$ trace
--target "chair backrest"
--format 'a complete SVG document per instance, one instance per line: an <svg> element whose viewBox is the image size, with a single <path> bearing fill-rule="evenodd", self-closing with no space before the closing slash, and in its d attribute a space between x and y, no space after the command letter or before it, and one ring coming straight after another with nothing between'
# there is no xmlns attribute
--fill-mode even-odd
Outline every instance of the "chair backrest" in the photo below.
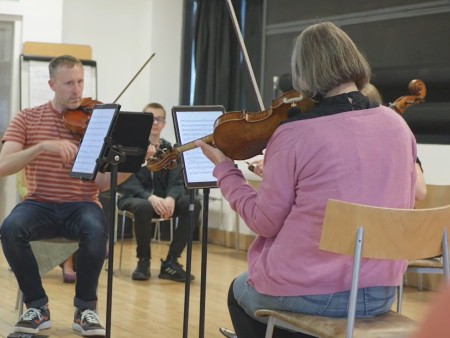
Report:
<svg viewBox="0 0 450 338"><path fill-rule="evenodd" d="M346 338L353 337L359 277L360 261L362 257L376 259L401 259L410 260L442 255L444 259L444 271L445 281L449 284L449 269L447 229L450 222L450 205L428 209L401 209L377 207L351 203L335 200L328 200L323 225L319 249L342 254L354 256L347 320Z"/></svg>
<svg viewBox="0 0 450 338"><path fill-rule="evenodd" d="M377 259L401 259L410 260L437 256L442 254L442 240L445 227L450 228L450 205L428 209L401 209L376 207L357 204L334 200L329 200L327 206L323 224L320 245L320 249L342 254L353 255L355 246L356 235L358 227L364 227L364 244L362 250L362 257Z"/></svg>
<svg viewBox="0 0 450 338"><path fill-rule="evenodd" d="M450 205L450 185L437 185L427 184L427 193L425 199L422 201L416 201L415 208L418 209L431 208L438 207L446 205Z"/></svg>

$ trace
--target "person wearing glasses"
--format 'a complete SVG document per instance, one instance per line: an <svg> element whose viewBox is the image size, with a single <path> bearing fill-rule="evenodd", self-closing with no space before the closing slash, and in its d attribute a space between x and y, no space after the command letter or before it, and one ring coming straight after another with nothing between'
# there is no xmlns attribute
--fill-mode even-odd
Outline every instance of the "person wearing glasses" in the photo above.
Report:
<svg viewBox="0 0 450 338"><path fill-rule="evenodd" d="M143 166L138 173L134 174L126 181L118 187L118 208L132 212L135 218L134 230L137 244L136 255L138 260L136 268L132 274L132 280L149 280L150 274L151 249L150 244L152 236L150 223L152 218L160 216L164 218L177 217L178 221L166 259L161 261L161 266L159 278L180 282L184 282L186 278L186 272L178 262L178 260L187 244L189 234L188 231L190 219L189 206L189 195L183 181L180 164L170 171L165 169L152 173L148 167ZM150 136L150 142L155 152L159 149L169 149L173 146L166 140L160 137L162 131L166 124L166 111L160 103L148 103L142 111L153 114L154 120ZM194 210L196 223L193 228L198 224L201 207L200 200L195 199ZM192 274L190 280L195 279Z"/></svg>

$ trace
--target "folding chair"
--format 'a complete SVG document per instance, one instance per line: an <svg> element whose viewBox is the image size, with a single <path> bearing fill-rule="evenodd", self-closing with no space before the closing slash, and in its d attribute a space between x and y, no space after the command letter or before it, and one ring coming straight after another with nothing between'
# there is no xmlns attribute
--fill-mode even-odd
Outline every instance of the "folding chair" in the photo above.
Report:
<svg viewBox="0 0 450 338"><path fill-rule="evenodd" d="M420 292L423 288L423 281L422 274L443 274L443 266L442 257L434 257L423 259L410 261L405 276L405 285L408 285L407 275L411 273L417 274L417 288ZM417 201L415 207L417 209L429 208L450 205L450 185L435 185L427 184L427 193L426 198L422 201Z"/></svg>
<svg viewBox="0 0 450 338"><path fill-rule="evenodd" d="M415 329L416 325L415 321L394 311L372 318L355 319L360 264L361 258L380 259L396 259L409 260L442 255L443 259L445 282L449 282L449 262L447 236L447 229L450 225L450 206L428 209L398 209L374 207L333 200L328 200L320 242L320 249L340 254L354 256L352 278L350 289L349 309L347 318L332 318L281 311L262 309L256 311L256 317L267 317L268 323L265 338L272 337L274 326L280 327L322 338L358 337L362 338L405 337ZM399 298L397 305L402 304Z"/></svg>

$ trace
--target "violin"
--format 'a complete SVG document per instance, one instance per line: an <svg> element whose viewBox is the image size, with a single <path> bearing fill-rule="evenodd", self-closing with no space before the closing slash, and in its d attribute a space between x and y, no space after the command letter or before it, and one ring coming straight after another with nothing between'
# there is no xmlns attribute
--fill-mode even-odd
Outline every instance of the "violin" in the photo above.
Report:
<svg viewBox="0 0 450 338"><path fill-rule="evenodd" d="M83 98L79 108L71 110L68 110L63 113L63 117L64 125L68 130L74 134L80 139L83 137L89 120L92 114L93 109L96 104L103 104L100 101L94 100L90 98ZM155 56L154 52L146 61L112 103L116 103L123 94L128 88L131 84L151 60Z"/></svg>
<svg viewBox="0 0 450 338"><path fill-rule="evenodd" d="M402 116L406 109L413 105L425 102L426 88L425 84L422 80L418 79L412 79L408 85L409 90L411 95L402 96L397 99L392 103L389 104L389 107L393 109Z"/></svg>
<svg viewBox="0 0 450 338"><path fill-rule="evenodd" d="M288 115L288 110L293 107L298 107L302 112L311 110L315 103L312 99L302 99L298 92L294 90L286 93L272 102L270 108L260 112L254 112L250 113L245 110L238 112L228 112L217 118L214 124L214 129L213 134L200 138L204 142L214 146L221 150L225 155L233 160L244 160L255 156L262 153L271 137L281 122L287 119ZM193 149L197 147L194 141L169 149L164 149L160 150L151 158L147 161L147 167L154 172L164 168L169 169L174 168L181 153Z"/></svg>
<svg viewBox="0 0 450 338"><path fill-rule="evenodd" d="M102 102L89 98L83 98L80 105L77 109L72 109L66 110L63 114L63 119L64 125L68 130L79 138L83 136L94 107L97 104L102 104Z"/></svg>

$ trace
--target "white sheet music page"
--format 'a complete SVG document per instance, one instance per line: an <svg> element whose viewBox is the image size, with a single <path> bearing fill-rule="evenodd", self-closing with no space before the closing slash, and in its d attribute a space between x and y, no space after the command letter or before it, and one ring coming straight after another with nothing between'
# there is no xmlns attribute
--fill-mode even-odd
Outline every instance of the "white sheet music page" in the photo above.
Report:
<svg viewBox="0 0 450 338"><path fill-rule="evenodd" d="M115 108L99 109L95 108L93 111L87 128L79 148L72 170L72 172L90 174L94 174L96 169L97 161L103 147L105 138L111 125L116 110Z"/></svg>
<svg viewBox="0 0 450 338"><path fill-rule="evenodd" d="M176 122L178 129L181 144L185 144L209 135L213 134L215 121L224 112L218 108L218 110L207 111L201 110L197 111L193 110L187 111L176 111ZM183 153L182 154L184 162L187 181L187 184L195 182L217 182L212 173L215 165L205 156L199 148L196 148Z"/></svg>

